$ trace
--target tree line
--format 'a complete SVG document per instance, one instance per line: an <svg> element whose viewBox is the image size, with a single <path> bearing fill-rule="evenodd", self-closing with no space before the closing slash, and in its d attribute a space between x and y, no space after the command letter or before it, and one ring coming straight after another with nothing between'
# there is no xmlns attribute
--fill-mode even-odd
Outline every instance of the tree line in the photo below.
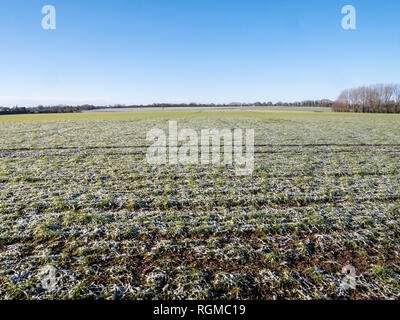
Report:
<svg viewBox="0 0 400 320"><path fill-rule="evenodd" d="M307 100L292 102L282 102L280 101L276 103L268 102L260 103L262 102L257 102L253 104L250 104L250 106L277 106L298 107L324 107L331 108L334 102L328 99L321 99L319 100Z"/></svg>
<svg viewBox="0 0 400 320"><path fill-rule="evenodd" d="M0 115L25 114L59 113L77 113L85 111L108 108L112 109L123 108L152 108L157 107L161 108L182 107L224 107L241 106L245 107L258 106L262 107L263 106L267 107L276 106L299 107L325 107L330 108L334 102L325 98L321 100L308 100L297 102L279 102L275 103L271 102L266 102L244 103L235 102L227 104L218 104L212 103L208 104L188 103L177 104L165 103L156 103L148 105L124 105L102 106L87 105L75 106L48 106L26 107L15 106L15 107L0 107Z"/></svg>
<svg viewBox="0 0 400 320"><path fill-rule="evenodd" d="M70 113L86 111L91 110L98 108L98 107L91 105L84 105L80 106L48 106L26 107L21 107L17 106L9 108L7 107L0 107L0 115L24 114L30 114L53 113Z"/></svg>
<svg viewBox="0 0 400 320"><path fill-rule="evenodd" d="M332 110L338 112L354 112L377 113L400 113L400 85L394 84L379 84L375 85L367 86L344 90L333 104L332 106Z"/></svg>

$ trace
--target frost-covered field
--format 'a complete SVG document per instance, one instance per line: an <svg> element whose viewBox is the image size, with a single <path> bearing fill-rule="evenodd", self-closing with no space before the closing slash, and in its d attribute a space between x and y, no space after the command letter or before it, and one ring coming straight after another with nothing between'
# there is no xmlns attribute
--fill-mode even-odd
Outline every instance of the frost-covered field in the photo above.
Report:
<svg viewBox="0 0 400 320"><path fill-rule="evenodd" d="M0 298L19 299L61 299L84 298L129 299L280 299L400 298L400 117L396 115L335 114L329 113L222 111L217 112L186 111L182 112L144 112L0 117ZM256 134L255 170L251 176L237 177L232 167L217 166L149 166L145 160L146 132L154 127L167 129L167 119L177 119L179 128L253 128ZM340 270L350 263L356 270L356 290L343 290L340 285L345 276Z"/></svg>

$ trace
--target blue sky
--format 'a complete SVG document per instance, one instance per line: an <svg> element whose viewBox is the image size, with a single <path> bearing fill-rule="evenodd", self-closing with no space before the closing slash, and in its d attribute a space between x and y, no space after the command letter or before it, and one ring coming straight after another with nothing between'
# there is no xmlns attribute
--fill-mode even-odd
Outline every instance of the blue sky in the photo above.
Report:
<svg viewBox="0 0 400 320"><path fill-rule="evenodd" d="M2 0L0 6L0 69L2 73L0 80L0 105L75 104L87 103L102 104L144 104L158 102L218 102L216 103L292 100L326 98L335 99L342 89L367 84L400 82L400 0L350 0L346 1L334 0L117 0ZM341 8L349 3L357 9L357 30L344 30L341 26ZM56 8L56 30L42 30L42 7L49 4Z"/></svg>

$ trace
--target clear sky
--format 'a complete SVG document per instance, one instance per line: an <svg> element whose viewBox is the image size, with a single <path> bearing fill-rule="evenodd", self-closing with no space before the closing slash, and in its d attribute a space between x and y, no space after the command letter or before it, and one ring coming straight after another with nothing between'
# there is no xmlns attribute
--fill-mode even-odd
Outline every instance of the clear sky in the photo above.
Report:
<svg viewBox="0 0 400 320"><path fill-rule="evenodd" d="M39 0L0 0L0 68L2 75L0 79L0 105L75 104L87 103L102 104L144 104L158 102L197 102L201 103L214 102L221 103L313 99L326 98L335 99L342 89L367 84L400 82L400 0L274 0ZM357 30L344 30L341 25L342 7L349 4L357 9ZM42 30L42 6L49 4L56 8L56 30Z"/></svg>

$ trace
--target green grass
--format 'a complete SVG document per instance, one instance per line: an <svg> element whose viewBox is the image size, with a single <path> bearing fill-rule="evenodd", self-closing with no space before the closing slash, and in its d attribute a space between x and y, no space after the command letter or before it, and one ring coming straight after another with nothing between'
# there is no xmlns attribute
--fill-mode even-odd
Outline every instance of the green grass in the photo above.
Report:
<svg viewBox="0 0 400 320"><path fill-rule="evenodd" d="M398 115L376 115L339 113L231 111L151 111L147 112L0 116L0 297L22 299L79 299L83 298L130 299L274 299L338 299L347 298L368 299L399 298L400 172L400 123ZM144 160L144 148L146 132L155 127L168 129L168 119L177 119L179 128L251 128L255 130L256 151L254 172L251 176L238 177L230 166L150 166ZM341 271L346 264L355 265L358 289L343 291L340 286L344 276ZM50 265L57 269L55 291L44 288L40 277L42 268Z"/></svg>
<svg viewBox="0 0 400 320"><path fill-rule="evenodd" d="M255 110L248 111L246 110L240 111L225 110L205 111L199 110L193 111L189 110L179 111L149 111L127 112L92 112L78 113L56 114L43 114L11 115L6 115L0 116L0 122L17 121L55 121L78 120L114 120L169 119L205 119L209 118L214 119L282 119L303 119L312 120L323 119L340 121L338 119L347 120L354 120L371 119L398 119L400 115L382 114L337 113L304 111L272 110Z"/></svg>

